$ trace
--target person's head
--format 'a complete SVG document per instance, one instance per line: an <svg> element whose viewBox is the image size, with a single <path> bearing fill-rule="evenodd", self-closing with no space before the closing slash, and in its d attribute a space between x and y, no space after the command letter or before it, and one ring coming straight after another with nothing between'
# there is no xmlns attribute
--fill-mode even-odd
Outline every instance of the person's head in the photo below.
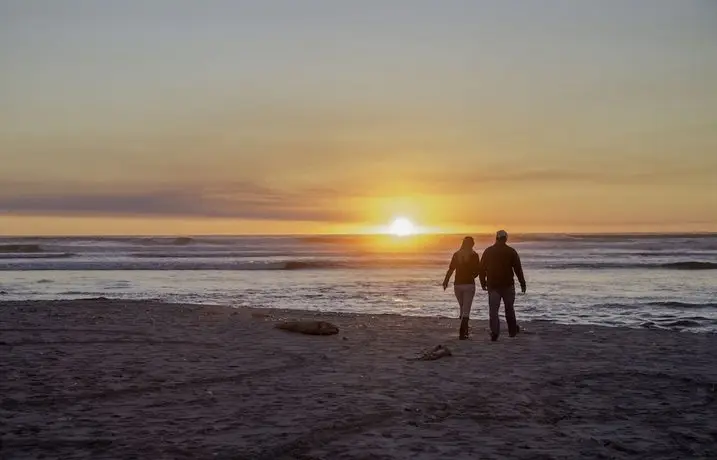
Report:
<svg viewBox="0 0 717 460"><path fill-rule="evenodd" d="M496 234L496 242L506 244L508 239L508 235L506 231L504 230L499 230Z"/></svg>
<svg viewBox="0 0 717 460"><path fill-rule="evenodd" d="M463 240L461 245L461 249L466 249L466 250L470 249L472 250L475 244L474 240L471 236L466 236Z"/></svg>

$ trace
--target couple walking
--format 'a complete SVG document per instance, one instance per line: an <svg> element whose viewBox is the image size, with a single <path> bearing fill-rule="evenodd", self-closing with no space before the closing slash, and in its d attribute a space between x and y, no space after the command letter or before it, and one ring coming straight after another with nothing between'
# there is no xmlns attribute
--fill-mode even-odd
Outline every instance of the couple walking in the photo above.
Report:
<svg viewBox="0 0 717 460"><path fill-rule="evenodd" d="M480 283L483 290L488 292L490 327L492 341L497 341L500 333L500 327L499 308L502 300L505 310L505 316L510 337L514 337L520 330L516 320L514 305L516 295L514 280L514 272L518 279L522 292L526 293L526 284L519 256L516 250L507 244L508 234L503 229L496 233L496 243L484 250L482 258L473 249L475 244L472 237L465 237L460 250L453 255L443 283L444 290L447 289L451 277L455 271L454 291L460 308L460 322L459 339L464 340L468 338L470 312L476 289L475 278L479 277Z"/></svg>

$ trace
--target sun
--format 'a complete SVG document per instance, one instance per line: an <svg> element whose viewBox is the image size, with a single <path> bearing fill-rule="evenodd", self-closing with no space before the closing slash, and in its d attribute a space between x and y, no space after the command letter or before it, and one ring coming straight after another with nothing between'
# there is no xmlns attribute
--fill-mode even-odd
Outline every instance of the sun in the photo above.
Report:
<svg viewBox="0 0 717 460"><path fill-rule="evenodd" d="M391 224L389 228L389 233L396 236L407 236L412 235L416 233L416 229L412 222L405 218L396 218Z"/></svg>

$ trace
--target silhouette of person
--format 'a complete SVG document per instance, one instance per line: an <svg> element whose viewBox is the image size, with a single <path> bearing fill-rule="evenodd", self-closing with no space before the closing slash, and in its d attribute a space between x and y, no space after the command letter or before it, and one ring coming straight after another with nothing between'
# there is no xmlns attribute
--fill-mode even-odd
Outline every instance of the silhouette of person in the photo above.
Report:
<svg viewBox="0 0 717 460"><path fill-rule="evenodd" d="M504 304L506 320L510 337L514 337L520 330L516 320L514 305L516 295L514 279L514 272L517 277L524 294L527 289L519 255L516 250L507 244L508 236L506 230L501 230L496 233L496 243L485 250L482 257L479 276L482 289L488 291L488 295L491 337L492 341L497 341L500 334L500 323L499 312L501 300Z"/></svg>
<svg viewBox="0 0 717 460"><path fill-rule="evenodd" d="M459 340L465 340L468 338L469 330L469 320L472 303L474 298L476 289L475 280L479 273L480 267L480 257L473 249L475 243L472 237L468 236L463 239L460 250L454 253L451 260L443 282L443 289L447 289L451 277L455 271L454 289L455 295L459 305L461 321L459 331Z"/></svg>

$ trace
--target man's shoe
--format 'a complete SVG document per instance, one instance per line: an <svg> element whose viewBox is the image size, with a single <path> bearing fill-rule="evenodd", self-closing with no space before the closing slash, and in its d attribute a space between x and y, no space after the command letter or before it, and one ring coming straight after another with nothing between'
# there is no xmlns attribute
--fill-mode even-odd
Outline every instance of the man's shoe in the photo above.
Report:
<svg viewBox="0 0 717 460"><path fill-rule="evenodd" d="M491 334L491 341L495 342L496 341L498 340L498 335L494 334Z"/></svg>

